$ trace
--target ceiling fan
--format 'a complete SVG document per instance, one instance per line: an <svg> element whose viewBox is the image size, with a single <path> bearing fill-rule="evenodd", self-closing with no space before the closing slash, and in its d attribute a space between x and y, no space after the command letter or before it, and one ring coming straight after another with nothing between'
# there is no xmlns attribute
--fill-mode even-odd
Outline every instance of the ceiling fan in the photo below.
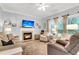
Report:
<svg viewBox="0 0 79 59"><path fill-rule="evenodd" d="M50 6L49 5L45 3L37 3L36 6L38 6L38 10L46 11L46 8Z"/></svg>

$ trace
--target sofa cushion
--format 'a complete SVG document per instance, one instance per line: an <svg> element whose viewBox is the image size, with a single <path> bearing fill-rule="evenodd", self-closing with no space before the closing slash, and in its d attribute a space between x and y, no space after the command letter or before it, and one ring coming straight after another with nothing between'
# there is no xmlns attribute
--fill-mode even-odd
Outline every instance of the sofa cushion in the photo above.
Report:
<svg viewBox="0 0 79 59"><path fill-rule="evenodd" d="M2 42L1 41L2 39L0 37L0 46L2 46Z"/></svg>
<svg viewBox="0 0 79 59"><path fill-rule="evenodd" d="M47 49L51 50L50 49L52 50L50 52L54 51L52 52L57 53L57 50L61 52L61 53L64 52L62 53L67 53L66 49L61 45L56 43L54 44L49 44L47 45L52 47Z"/></svg>
<svg viewBox="0 0 79 59"><path fill-rule="evenodd" d="M0 38L3 40L8 40L8 38L6 34L2 32L0 32Z"/></svg>
<svg viewBox="0 0 79 59"><path fill-rule="evenodd" d="M79 50L79 44L78 44L71 50L73 51L69 51L74 55L77 54Z"/></svg>
<svg viewBox="0 0 79 59"><path fill-rule="evenodd" d="M10 41L13 37L13 35L12 34L8 34L7 36Z"/></svg>
<svg viewBox="0 0 79 59"><path fill-rule="evenodd" d="M79 42L79 33L72 35L70 39L70 43L66 48L66 50L70 52L76 47ZM72 51L72 53L73 53L73 52Z"/></svg>
<svg viewBox="0 0 79 59"><path fill-rule="evenodd" d="M0 39L0 46L2 46L2 43Z"/></svg>

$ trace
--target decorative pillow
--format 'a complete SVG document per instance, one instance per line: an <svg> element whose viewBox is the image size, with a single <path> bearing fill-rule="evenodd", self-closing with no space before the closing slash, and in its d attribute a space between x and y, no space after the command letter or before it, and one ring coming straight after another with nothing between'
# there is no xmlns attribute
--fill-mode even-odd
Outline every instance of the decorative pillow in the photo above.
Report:
<svg viewBox="0 0 79 59"><path fill-rule="evenodd" d="M8 40L7 35L5 33L1 32L0 33L0 37L3 41L4 39Z"/></svg>
<svg viewBox="0 0 79 59"><path fill-rule="evenodd" d="M13 37L13 35L12 34L8 34L7 36L10 41Z"/></svg>
<svg viewBox="0 0 79 59"><path fill-rule="evenodd" d="M2 46L11 45L13 45L14 44L12 40L9 40L8 42L1 40L2 44Z"/></svg>
<svg viewBox="0 0 79 59"><path fill-rule="evenodd" d="M68 43L66 41L62 40L56 40L56 43L61 44L63 46L64 46Z"/></svg>

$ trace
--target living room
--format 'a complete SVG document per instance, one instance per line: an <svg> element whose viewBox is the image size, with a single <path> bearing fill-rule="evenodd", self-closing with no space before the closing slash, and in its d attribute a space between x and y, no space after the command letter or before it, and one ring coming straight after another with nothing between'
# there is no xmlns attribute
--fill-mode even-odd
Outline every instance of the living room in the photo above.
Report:
<svg viewBox="0 0 79 59"><path fill-rule="evenodd" d="M74 39L78 39L79 33L78 34L79 30L79 4L77 3L64 3L66 4L62 3L0 3L0 55L75 55L79 54L79 49L78 49L79 47L78 42L79 40L71 40ZM75 44L72 43L76 43L77 44Z"/></svg>

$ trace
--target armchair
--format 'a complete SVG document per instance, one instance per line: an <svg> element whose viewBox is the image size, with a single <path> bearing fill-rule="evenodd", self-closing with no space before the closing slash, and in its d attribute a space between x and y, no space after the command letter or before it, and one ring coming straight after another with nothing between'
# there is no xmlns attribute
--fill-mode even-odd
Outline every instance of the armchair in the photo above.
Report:
<svg viewBox="0 0 79 59"><path fill-rule="evenodd" d="M48 42L48 40L47 36L43 35L40 35L40 41L44 42Z"/></svg>
<svg viewBox="0 0 79 59"><path fill-rule="evenodd" d="M41 34L40 37L40 41L47 42L52 39L53 39L53 36L48 32L44 32L44 34Z"/></svg>
<svg viewBox="0 0 79 59"><path fill-rule="evenodd" d="M43 30L41 30L40 41L43 42L48 42L47 34L49 34Z"/></svg>
<svg viewBox="0 0 79 59"><path fill-rule="evenodd" d="M76 55L78 53L79 49L79 33L77 33L75 34L70 37L70 39L69 43L65 46L63 46L57 43L53 44L51 44L51 43L47 45L48 55Z"/></svg>

